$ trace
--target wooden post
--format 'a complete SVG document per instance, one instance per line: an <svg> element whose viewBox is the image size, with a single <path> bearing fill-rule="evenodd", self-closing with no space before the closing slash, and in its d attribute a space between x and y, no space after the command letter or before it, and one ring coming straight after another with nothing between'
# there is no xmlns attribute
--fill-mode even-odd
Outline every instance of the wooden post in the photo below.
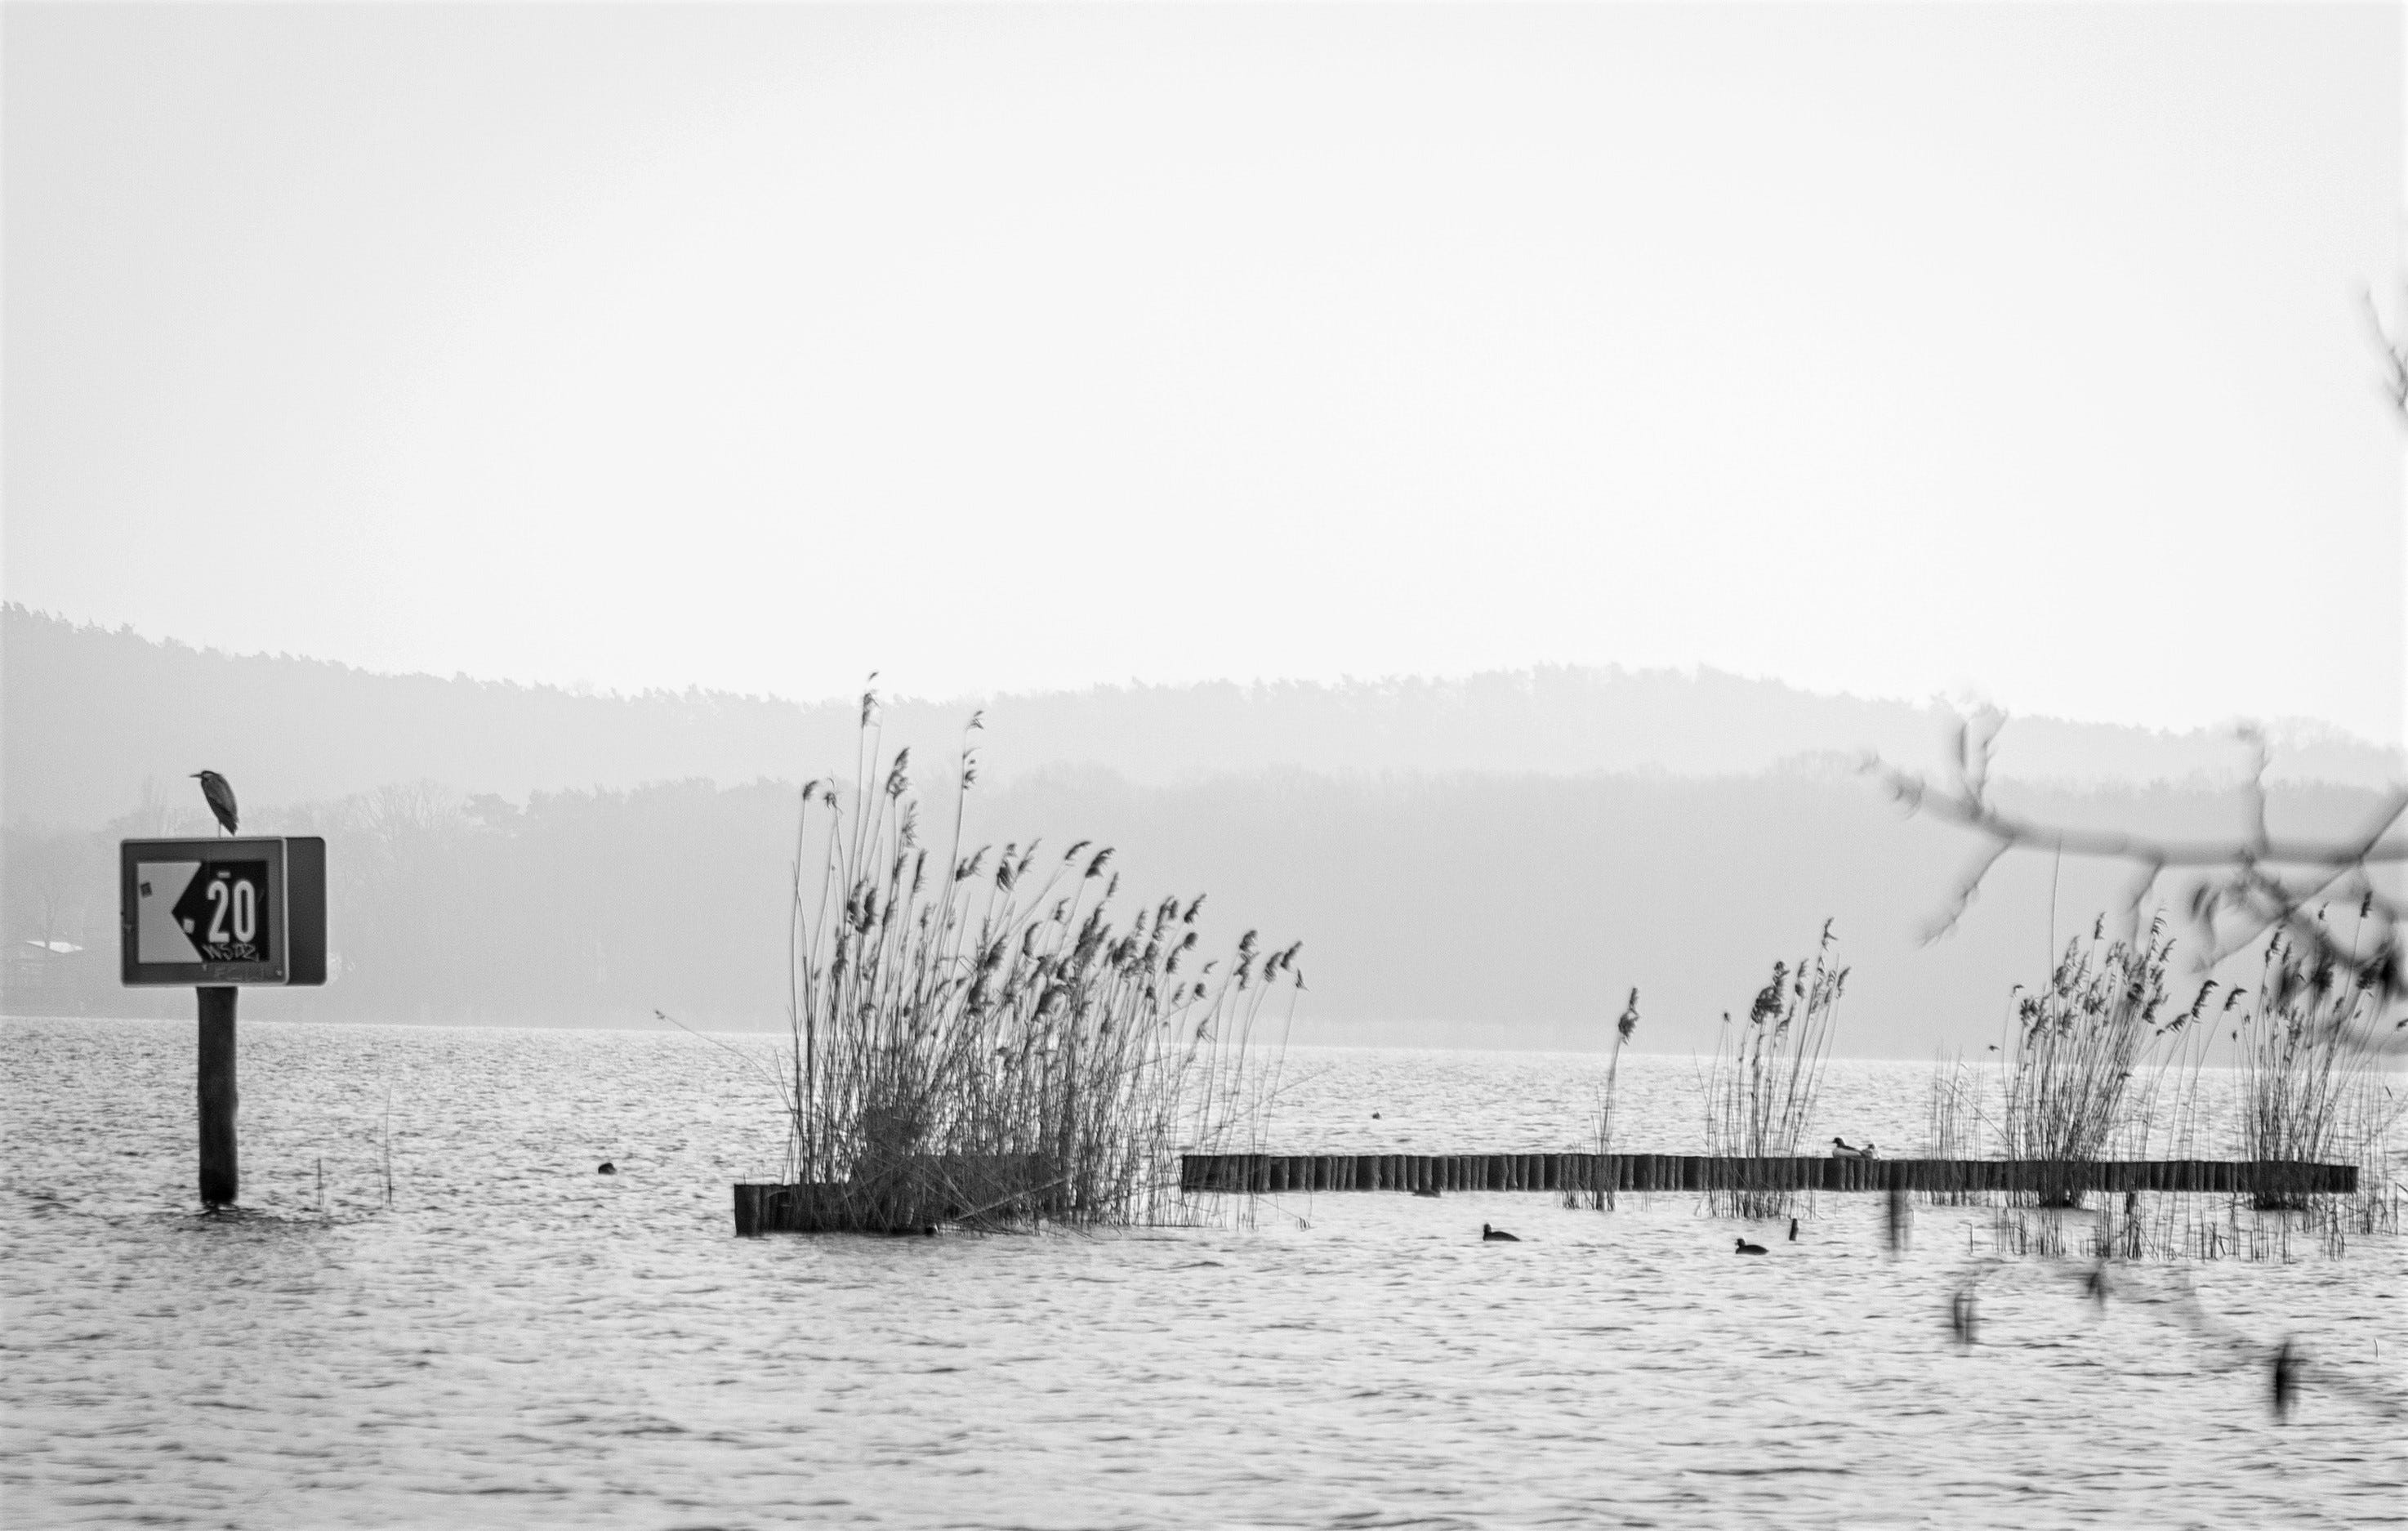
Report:
<svg viewBox="0 0 2408 1531"><path fill-rule="evenodd" d="M199 1185L202 1203L208 1208L231 1204L237 1198L239 1179L236 1123L237 1106L236 1054L236 989L229 985L196 988L198 999L198 1060Z"/></svg>

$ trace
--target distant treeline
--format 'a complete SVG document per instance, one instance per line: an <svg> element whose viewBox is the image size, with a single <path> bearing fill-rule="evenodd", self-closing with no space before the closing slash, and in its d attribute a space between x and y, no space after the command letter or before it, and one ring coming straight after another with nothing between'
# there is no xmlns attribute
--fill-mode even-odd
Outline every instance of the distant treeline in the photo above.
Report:
<svg viewBox="0 0 2408 1531"><path fill-rule="evenodd" d="M1641 989L1641 1048L1709 1049L1722 1010L1743 1011L1774 958L1798 959L1831 917L1852 976L1837 1035L1842 1053L1915 1056L1997 1040L2014 984L2037 982L2061 942L2119 899L2123 869L2010 857L1954 936L1928 947L1918 940L1974 846L1948 828L1905 818L1852 773L1799 771L1697 780L1653 775L1357 775L1265 770L1165 787L1095 769L1054 769L972 793L970 844L1042 839L1056 852L1079 838L1116 846L1125 900L1205 893L1217 943L1257 926L1268 941L1303 940L1305 1039L1458 1045L1597 1047L1632 985ZM336 980L322 992L248 996L245 1014L492 1023L632 1023L663 1010L694 1026L776 1026L785 1014L788 878L795 849L796 787L681 781L619 791L538 792L523 804L431 787L388 787L309 807L258 806L245 829L328 837ZM185 783L144 810L97 831L8 830L1 866L11 1012L187 1013L189 994L125 992L117 985L115 841L122 835L209 832L197 794ZM2026 792L2031 812L2187 835L2229 832L2239 821L2234 796L2197 787L2110 793ZM2276 830L2337 830L2372 808L2373 794L2323 786L2275 794ZM942 852L948 826L924 826Z"/></svg>
<svg viewBox="0 0 2408 1531"><path fill-rule="evenodd" d="M701 778L724 784L836 774L853 761L857 703L850 696L810 703L698 691L623 697L455 677L380 675L293 655L236 656L68 622L10 604L0 619L0 821L16 827L88 828L130 810L149 785L180 791L184 774L207 765L234 780L247 803L324 802L398 781L430 780L524 803L529 793ZM1910 765L1935 758L1947 721L1934 707L1828 696L1723 674L1554 666L1444 680L1115 687L985 699L984 769L993 783L1061 764L1094 765L1135 783L1159 785L1257 771L1569 774L1656 770L1694 777L1755 772L1809 756L1852 759L1868 749ZM2248 758L2229 738L2020 719L2000 740L2000 771L2009 776L2131 781L2231 776ZM2370 786L2406 775L2398 751L2293 734L2281 751L2277 773ZM974 703L895 701L885 709L886 748L909 745L923 762L950 756Z"/></svg>

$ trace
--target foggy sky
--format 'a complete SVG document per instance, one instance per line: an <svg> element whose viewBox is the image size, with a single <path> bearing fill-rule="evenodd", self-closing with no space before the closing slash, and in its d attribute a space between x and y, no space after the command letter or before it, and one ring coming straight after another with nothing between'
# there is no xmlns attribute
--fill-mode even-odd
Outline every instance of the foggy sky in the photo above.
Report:
<svg viewBox="0 0 2408 1531"><path fill-rule="evenodd" d="M2237 715L2318 717L2397 743L2404 662L2399 430L2376 394L2358 294L2397 288L2401 201L2401 26L2396 7L69 7L11 5L6 10L6 595L156 636L433 674L838 696L870 671L924 696L1137 680L1462 674L1545 664L1699 665L1872 696L1977 692L2023 711L2190 728Z"/></svg>

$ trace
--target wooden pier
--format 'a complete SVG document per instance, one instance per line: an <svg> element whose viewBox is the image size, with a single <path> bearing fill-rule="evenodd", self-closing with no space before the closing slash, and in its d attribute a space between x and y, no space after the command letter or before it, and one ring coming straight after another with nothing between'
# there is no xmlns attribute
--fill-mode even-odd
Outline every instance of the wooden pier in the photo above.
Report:
<svg viewBox="0 0 2408 1531"><path fill-rule="evenodd" d="M1362 1191L1432 1192L1702 1192L1735 1189L1822 1192L2031 1192L2043 1194L2145 1192L2290 1195L2355 1193L2359 1180L2357 1166L2273 1161L2131 1160L2085 1162L1830 1157L1740 1158L1635 1153L1541 1152L1451 1154L1193 1154L1182 1156L1182 1191L1270 1195Z"/></svg>

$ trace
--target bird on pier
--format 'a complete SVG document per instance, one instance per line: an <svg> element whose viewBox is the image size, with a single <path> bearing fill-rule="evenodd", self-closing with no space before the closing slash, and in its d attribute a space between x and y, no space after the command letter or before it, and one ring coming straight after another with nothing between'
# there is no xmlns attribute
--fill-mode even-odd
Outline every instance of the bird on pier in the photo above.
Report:
<svg viewBox="0 0 2408 1531"><path fill-rule="evenodd" d="M235 793L224 776L212 770L204 769L192 775L198 780L208 807L225 834L232 835L238 833L238 808Z"/></svg>
<svg viewBox="0 0 2408 1531"><path fill-rule="evenodd" d="M1736 1252L1742 1254L1762 1255L1769 1252L1765 1247L1749 1241L1742 1238L1736 1240Z"/></svg>
<svg viewBox="0 0 2408 1531"><path fill-rule="evenodd" d="M1516 1236L1484 1223L1483 1229L1483 1241L1520 1241Z"/></svg>

